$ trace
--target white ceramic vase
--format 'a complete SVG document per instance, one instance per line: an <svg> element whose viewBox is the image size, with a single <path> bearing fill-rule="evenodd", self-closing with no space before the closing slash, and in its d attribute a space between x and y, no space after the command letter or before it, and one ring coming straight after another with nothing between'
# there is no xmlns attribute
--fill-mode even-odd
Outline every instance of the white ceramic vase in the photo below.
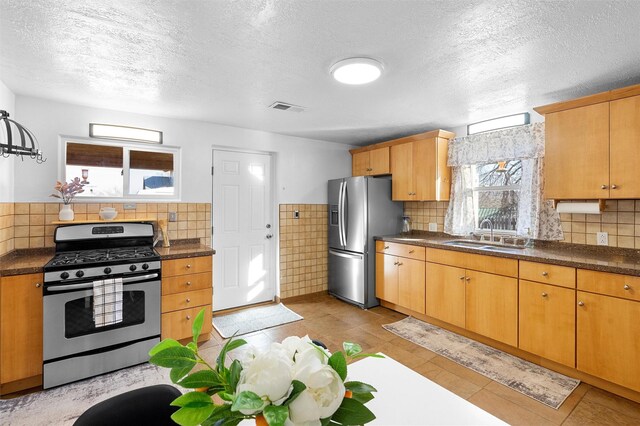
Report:
<svg viewBox="0 0 640 426"><path fill-rule="evenodd" d="M72 209L70 204L63 204L62 208L59 212L59 220L64 221L73 221L74 217L74 213Z"/></svg>

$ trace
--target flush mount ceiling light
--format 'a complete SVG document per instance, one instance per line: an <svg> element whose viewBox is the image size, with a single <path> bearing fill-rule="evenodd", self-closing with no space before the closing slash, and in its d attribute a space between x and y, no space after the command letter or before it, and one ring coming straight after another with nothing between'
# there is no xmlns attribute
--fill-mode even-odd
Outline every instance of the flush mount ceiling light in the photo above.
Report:
<svg viewBox="0 0 640 426"><path fill-rule="evenodd" d="M90 137L123 140L151 143L162 144L163 140L163 134L161 131L139 128L104 124L90 123L90 128L89 133Z"/></svg>
<svg viewBox="0 0 640 426"><path fill-rule="evenodd" d="M358 85L370 83L378 79L382 73L383 67L381 63L373 59L360 57L361 58L350 58L342 60L334 64L330 69L332 76L340 83L352 85Z"/></svg>

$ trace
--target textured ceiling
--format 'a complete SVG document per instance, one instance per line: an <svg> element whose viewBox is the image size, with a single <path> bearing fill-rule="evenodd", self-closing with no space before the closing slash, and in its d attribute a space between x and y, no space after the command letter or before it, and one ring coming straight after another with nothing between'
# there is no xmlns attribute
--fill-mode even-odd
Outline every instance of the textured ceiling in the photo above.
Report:
<svg viewBox="0 0 640 426"><path fill-rule="evenodd" d="M223 0L216 1L142 0L0 0L0 79L15 93L77 104L147 114L204 121L344 143L365 144L435 128L452 129L472 122L528 110L532 107L640 82L640 1L475 1ZM327 70L335 61L352 56L370 56L382 61L386 69L381 79L367 86L344 86L332 80ZM276 100L306 107L306 112L297 113L266 109Z"/></svg>

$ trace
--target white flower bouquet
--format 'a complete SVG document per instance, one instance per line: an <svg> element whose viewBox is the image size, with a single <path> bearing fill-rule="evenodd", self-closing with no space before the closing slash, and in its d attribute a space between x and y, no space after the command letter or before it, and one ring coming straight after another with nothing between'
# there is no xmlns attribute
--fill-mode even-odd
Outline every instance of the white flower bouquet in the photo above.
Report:
<svg viewBox="0 0 640 426"><path fill-rule="evenodd" d="M173 383L192 390L173 401L172 405L180 407L171 417L179 425L225 426L238 424L245 419L256 419L257 425L282 426L298 425L307 426L350 425L364 425L376 417L364 404L373 398L374 387L358 381L346 381L348 360L367 356L382 357L374 354L363 354L358 344L345 342L342 351L331 354L328 350L313 342L307 337L288 337L281 343L274 343L267 349L261 351L251 347L226 366L225 360L227 353L246 344L243 339L230 339L223 347L213 367L198 354L197 342L202 326L205 311L201 311L193 322L193 341L184 346L173 339L165 339L150 351L151 363L171 369L170 376ZM205 368L191 372L197 364Z"/></svg>

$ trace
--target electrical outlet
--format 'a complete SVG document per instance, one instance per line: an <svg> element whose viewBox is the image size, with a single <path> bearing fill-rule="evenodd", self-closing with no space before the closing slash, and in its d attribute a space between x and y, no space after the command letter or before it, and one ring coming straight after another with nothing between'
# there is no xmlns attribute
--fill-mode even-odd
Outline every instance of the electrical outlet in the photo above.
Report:
<svg viewBox="0 0 640 426"><path fill-rule="evenodd" d="M134 203L124 203L123 205L123 209L126 210L135 210L136 208L136 204Z"/></svg>
<svg viewBox="0 0 640 426"><path fill-rule="evenodd" d="M300 218L300 214L298 210L295 210L294 213L294 219L298 219Z"/></svg>
<svg viewBox="0 0 640 426"><path fill-rule="evenodd" d="M428 230L431 232L437 232L437 223L429 223L428 226Z"/></svg>
<svg viewBox="0 0 640 426"><path fill-rule="evenodd" d="M597 232L597 245L601 245L608 246L608 233L606 232Z"/></svg>
<svg viewBox="0 0 640 426"><path fill-rule="evenodd" d="M177 220L177 212L173 211L175 212L169 212L168 214L168 218L169 222L176 222Z"/></svg>

